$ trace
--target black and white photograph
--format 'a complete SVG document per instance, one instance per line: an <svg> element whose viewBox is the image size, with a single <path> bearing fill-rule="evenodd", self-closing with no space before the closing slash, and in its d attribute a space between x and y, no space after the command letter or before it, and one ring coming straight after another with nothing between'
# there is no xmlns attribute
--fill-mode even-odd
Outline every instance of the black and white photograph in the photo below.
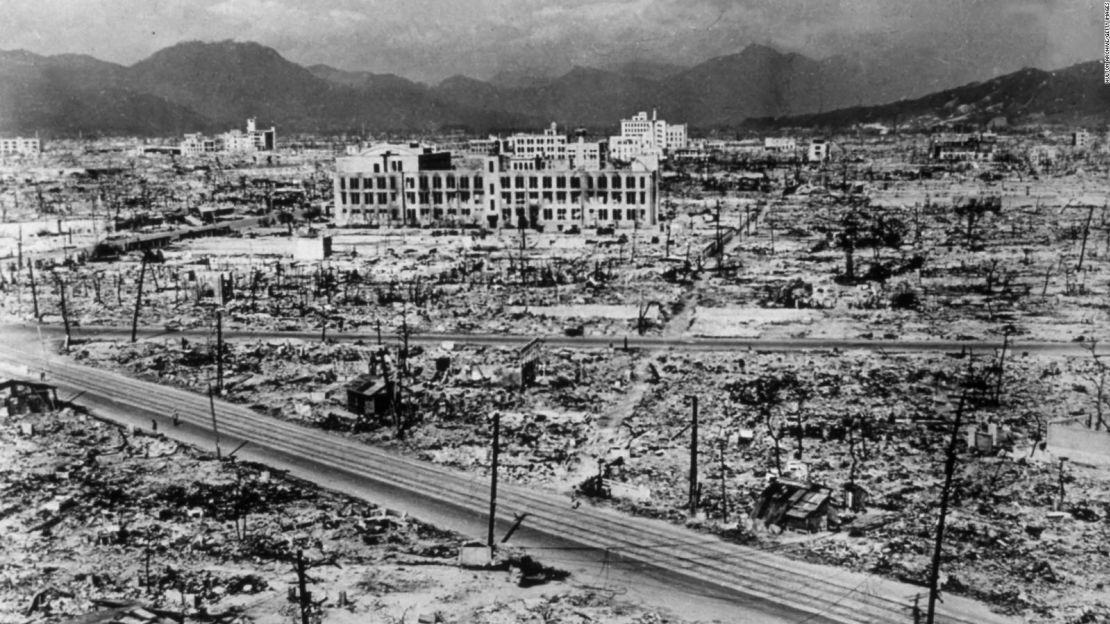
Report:
<svg viewBox="0 0 1110 624"><path fill-rule="evenodd" d="M0 624L1110 624L1110 0L3 0L0 4Z"/></svg>

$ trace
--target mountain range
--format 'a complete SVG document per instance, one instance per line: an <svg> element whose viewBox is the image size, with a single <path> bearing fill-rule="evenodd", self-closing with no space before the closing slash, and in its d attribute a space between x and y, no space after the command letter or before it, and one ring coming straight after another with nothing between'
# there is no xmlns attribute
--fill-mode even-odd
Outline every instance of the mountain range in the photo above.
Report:
<svg viewBox="0 0 1110 624"><path fill-rule="evenodd" d="M1107 123L1110 119L1110 85L1103 83L1103 64L1099 61L1091 61L1052 72L1028 68L988 80L941 91L919 98L902 100L882 105L845 108L825 113L748 119L743 125L751 129L774 129L786 127L846 128L859 124L879 124L891 127L907 127L962 126L969 129L997 123L1007 124L1042 120L1090 125Z"/></svg>
<svg viewBox="0 0 1110 624"><path fill-rule="evenodd" d="M1001 115L1072 114L1106 115L1106 88L1089 76L1097 62L1054 72L1027 70L929 95L924 90L941 82L941 76L902 71L897 63L867 65L838 56L819 60L758 45L687 68L658 63L628 63L604 69L577 67L555 78L504 73L486 81L457 75L430 86L395 75L343 70L324 65L302 66L257 43L227 41L211 43L187 42L168 47L129 67L81 55L40 56L23 50L0 51L0 132L7 134L43 133L48 136L86 134L167 135L241 127L248 116L278 127L280 133L434 132L459 128L477 132L540 128L550 123L614 133L619 120L639 111L657 110L663 118L699 129L734 128L755 118L761 124L835 124L856 116L868 120L970 104Z"/></svg>

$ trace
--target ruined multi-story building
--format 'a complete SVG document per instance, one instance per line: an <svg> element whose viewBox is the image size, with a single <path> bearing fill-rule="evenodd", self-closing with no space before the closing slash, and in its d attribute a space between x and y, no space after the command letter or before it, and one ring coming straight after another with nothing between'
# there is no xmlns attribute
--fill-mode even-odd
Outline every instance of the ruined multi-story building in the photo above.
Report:
<svg viewBox="0 0 1110 624"><path fill-rule="evenodd" d="M35 156L41 153L41 140L37 137L17 137L13 138L0 138L0 155L14 155Z"/></svg>
<svg viewBox="0 0 1110 624"><path fill-rule="evenodd" d="M568 166L568 159L522 158L514 154L454 157L416 144L380 144L355 155L337 158L334 184L336 221L339 225L409 226L470 223L491 227L545 226L560 231L571 226L600 226L637 227L655 225L658 217L658 174L652 167L636 162L627 167L602 166L596 169Z"/></svg>

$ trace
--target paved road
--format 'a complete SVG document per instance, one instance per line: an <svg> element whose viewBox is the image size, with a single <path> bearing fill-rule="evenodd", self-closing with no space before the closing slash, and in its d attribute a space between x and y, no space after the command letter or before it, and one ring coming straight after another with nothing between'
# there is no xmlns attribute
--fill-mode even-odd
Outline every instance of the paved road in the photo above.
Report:
<svg viewBox="0 0 1110 624"><path fill-rule="evenodd" d="M910 603L922 588L824 566L789 560L776 554L748 548L657 521L626 516L607 509L584 506L574 510L566 497L508 484L500 489L498 517L504 519L526 511L528 534L547 538L595 553L603 553L605 560L639 565L645 576L652 570L683 580L674 587L697 587L730 597L740 622L787 621L881 624L910 621ZM321 475L338 475L397 492L401 500L433 502L462 518L481 521L487 517L488 502L485 481L468 474L369 447L337 435L261 416L246 408L217 401L218 432L228 446L242 440ZM10 366L49 367L50 381L99 409L139 412L160 420L167 429L166 415L178 409L187 431L210 433L211 421L207 397L82 366L55 355L46 356L38 342L9 339L0 344L0 361ZM989 613L981 604L947 595L939 622L954 624L988 624L1013 621ZM506 527L501 522L497 533L502 534Z"/></svg>
<svg viewBox="0 0 1110 624"><path fill-rule="evenodd" d="M537 336L533 335L448 333L421 333L411 335L410 342L420 344L447 343L499 346L519 346L539 337L549 346L590 348L623 347L638 349L669 349L691 351L726 351L745 350L768 351L800 351L867 350L892 353L929 352L964 352L989 353L1001 347L1003 341L920 340L784 338L741 338L719 337L599 336L570 337L559 335ZM1089 356L1088 344L1083 343L1024 341L1016 339L1010 342L1011 352L1047 355ZM320 331L224 331L224 340L282 340L287 339L320 340ZM130 330L103 326L73 327L73 339L130 339ZM139 329L138 338L161 338L179 336L192 338L213 336L212 330L167 331L163 329ZM328 331L327 338L334 341L375 343L378 339L376 332L341 332ZM32 325L0 325L0 335L17 334L29 335L40 330ZM44 336L59 337L65 334L60 326L44 326L40 328ZM397 342L395 334L383 332L381 339L385 342ZM1110 354L1110 346L1104 344L1099 347L1100 354Z"/></svg>

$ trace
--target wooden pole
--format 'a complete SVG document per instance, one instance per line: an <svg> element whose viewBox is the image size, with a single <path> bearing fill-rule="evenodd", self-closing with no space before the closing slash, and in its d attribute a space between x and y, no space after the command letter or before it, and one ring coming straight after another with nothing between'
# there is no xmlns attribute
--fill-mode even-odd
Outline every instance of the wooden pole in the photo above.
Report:
<svg viewBox="0 0 1110 624"><path fill-rule="evenodd" d="M720 452L720 470L721 474L720 478L722 517L722 523L728 524L728 504L726 484L726 477L725 468L726 470L725 458L726 440L722 438Z"/></svg>
<svg viewBox="0 0 1110 624"><path fill-rule="evenodd" d="M217 369L217 380L216 393L222 395L223 369L223 356L222 321L222 311L217 308L216 313L217 339L217 353L216 357Z"/></svg>
<svg viewBox="0 0 1110 624"><path fill-rule="evenodd" d="M28 265L29 276L33 301L34 313L36 324L41 319L40 315L37 294L37 288L34 276L33 265L33 261L29 260Z"/></svg>
<svg viewBox="0 0 1110 624"><path fill-rule="evenodd" d="M927 624L934 624L935 608L938 596L938 589L939 571L946 519L957 459L956 450L966 398L966 390L961 396L957 409L947 452L945 467L945 479L942 492L939 515L929 578L929 597L926 620Z"/></svg>
<svg viewBox="0 0 1110 624"><path fill-rule="evenodd" d="M67 350L71 342L71 332L66 302L66 286L62 278L55 273L60 296L60 304L63 320L66 338L66 346Z"/></svg>
<svg viewBox="0 0 1110 624"><path fill-rule="evenodd" d="M689 487L689 507L691 516L696 516L698 500L698 483L697 460L698 436L698 397L691 394L692 412L690 454Z"/></svg>
<svg viewBox="0 0 1110 624"><path fill-rule="evenodd" d="M296 571L298 579L298 597L301 614L301 624L310 624L310 597L307 590L306 565L304 559L303 551L298 550L296 557Z"/></svg>
<svg viewBox="0 0 1110 624"><path fill-rule="evenodd" d="M208 392L212 425L215 441L216 454L218 459L222 458L220 446L220 442L217 424L216 411L215 411L213 391L211 385L208 386Z"/></svg>
<svg viewBox="0 0 1110 624"><path fill-rule="evenodd" d="M1082 271L1084 259L1088 238L1090 226L1095 206L1093 204L1089 209L1084 228L1080 253L1077 264L1076 271Z"/></svg>
<svg viewBox="0 0 1110 624"><path fill-rule="evenodd" d="M137 293L132 325L131 338L132 343L136 342L137 338L137 327L143 292L143 286L147 263L147 258L144 251L143 259L141 263L140 274L137 287Z"/></svg>
<svg viewBox="0 0 1110 624"><path fill-rule="evenodd" d="M494 420L492 446L491 480L490 499L490 507L488 525L488 537L487 544L492 549L495 543L495 536L494 538L498 470L499 448L500 412L495 412L493 416Z"/></svg>

